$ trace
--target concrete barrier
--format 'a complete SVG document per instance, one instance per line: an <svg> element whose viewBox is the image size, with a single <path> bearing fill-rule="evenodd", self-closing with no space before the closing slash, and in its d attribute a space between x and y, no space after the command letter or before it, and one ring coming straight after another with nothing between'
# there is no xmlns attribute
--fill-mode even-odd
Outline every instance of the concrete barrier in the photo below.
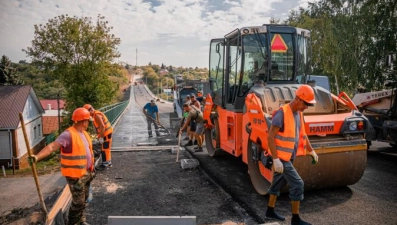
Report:
<svg viewBox="0 0 397 225"><path fill-rule="evenodd" d="M132 224L141 225L196 225L196 216L109 216L108 219L108 225L134 225Z"/></svg>
<svg viewBox="0 0 397 225"><path fill-rule="evenodd" d="M182 159L181 161L181 165L182 169L191 169L197 167L199 165L199 161L196 159Z"/></svg>

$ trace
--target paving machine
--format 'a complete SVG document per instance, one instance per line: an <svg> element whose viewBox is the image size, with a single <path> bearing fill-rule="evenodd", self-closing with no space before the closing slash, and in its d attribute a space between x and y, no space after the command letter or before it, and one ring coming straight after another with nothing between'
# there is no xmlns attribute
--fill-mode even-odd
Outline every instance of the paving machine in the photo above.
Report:
<svg viewBox="0 0 397 225"><path fill-rule="evenodd" d="M387 89L379 91L367 92L362 88L357 91L362 92L355 95L352 100L358 108L369 120L373 126L375 131L375 134L373 138L367 138L369 146L372 140L376 140L389 143L392 146L397 150L397 78L394 76L394 80L389 80L385 82L385 86ZM394 71L393 66L391 54L387 59L387 65L391 66L392 76Z"/></svg>
<svg viewBox="0 0 397 225"><path fill-rule="evenodd" d="M232 31L221 38L211 40L209 73L210 89L204 108L205 129L205 141L209 156L216 156L223 151L242 159L248 166L248 172L254 187L259 194L266 194L271 183L273 172L271 167L265 167L261 162L261 156L268 151L267 140L268 131L270 127L273 113L282 105L288 103L294 99L296 90L300 85L296 80L297 76L307 76L310 72L311 47L310 42L310 32L304 29L287 26L266 24L261 26L243 27ZM365 170L367 159L365 134L368 121L358 110L349 97L343 92L337 96L322 87L312 84L317 103L305 110L304 115L306 132L319 157L319 162L313 165L310 156L300 156L295 159L294 164L305 183L305 189L314 189L350 185L359 181Z"/></svg>

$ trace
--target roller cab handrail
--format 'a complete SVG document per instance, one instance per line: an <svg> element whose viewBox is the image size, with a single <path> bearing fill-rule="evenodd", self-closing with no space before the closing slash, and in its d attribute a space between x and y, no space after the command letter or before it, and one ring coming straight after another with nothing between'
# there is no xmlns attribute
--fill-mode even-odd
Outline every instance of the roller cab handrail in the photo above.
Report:
<svg viewBox="0 0 397 225"><path fill-rule="evenodd" d="M331 96L335 99L340 103L345 106L346 106L351 109L354 110L358 110L356 106L350 98L345 92L340 92L340 93L336 99L334 95Z"/></svg>
<svg viewBox="0 0 397 225"><path fill-rule="evenodd" d="M212 98L210 94L209 93L206 97L203 112L204 124L205 128L210 129L212 129L214 126L213 121L211 119L212 107L213 109L214 104L212 100Z"/></svg>
<svg viewBox="0 0 397 225"><path fill-rule="evenodd" d="M260 98L253 93L249 93L245 99L246 113L249 119L249 122L246 127L246 131L250 131L249 139L255 143L261 143L261 147L266 151L268 148L268 143L267 139L268 133L268 122L266 121L265 114L262 108L262 104Z"/></svg>

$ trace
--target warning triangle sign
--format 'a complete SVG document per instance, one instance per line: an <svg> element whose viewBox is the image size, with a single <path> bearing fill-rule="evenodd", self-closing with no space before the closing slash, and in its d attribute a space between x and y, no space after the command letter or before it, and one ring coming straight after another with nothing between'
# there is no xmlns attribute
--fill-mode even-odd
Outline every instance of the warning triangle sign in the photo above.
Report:
<svg viewBox="0 0 397 225"><path fill-rule="evenodd" d="M288 49L288 48L280 34L275 34L271 42L271 51L274 52L278 52L285 53Z"/></svg>

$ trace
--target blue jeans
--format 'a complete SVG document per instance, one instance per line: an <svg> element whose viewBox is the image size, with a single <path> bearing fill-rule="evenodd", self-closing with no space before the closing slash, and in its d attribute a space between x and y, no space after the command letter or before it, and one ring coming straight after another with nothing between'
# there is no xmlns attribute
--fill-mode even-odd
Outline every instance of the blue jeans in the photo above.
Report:
<svg viewBox="0 0 397 225"><path fill-rule="evenodd" d="M269 189L268 193L271 194L279 196L281 188L288 183L289 187L289 198L293 201L299 201L303 200L304 196L303 194L304 188L304 183L291 162L286 162L282 160L280 160L283 164L284 170L282 174L275 172L273 176L273 181Z"/></svg>

